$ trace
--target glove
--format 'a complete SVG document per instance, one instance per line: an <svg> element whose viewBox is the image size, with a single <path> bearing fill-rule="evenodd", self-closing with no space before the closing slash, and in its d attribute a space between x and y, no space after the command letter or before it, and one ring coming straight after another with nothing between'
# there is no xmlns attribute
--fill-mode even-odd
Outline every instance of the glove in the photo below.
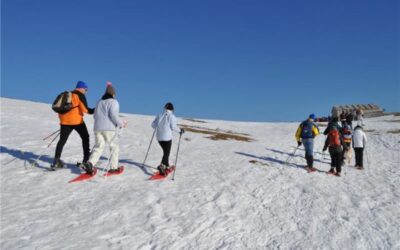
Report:
<svg viewBox="0 0 400 250"><path fill-rule="evenodd" d="M298 143L298 147L301 146L302 142L300 141L296 142Z"/></svg>
<svg viewBox="0 0 400 250"><path fill-rule="evenodd" d="M185 131L183 128L181 128L180 135L182 135Z"/></svg>

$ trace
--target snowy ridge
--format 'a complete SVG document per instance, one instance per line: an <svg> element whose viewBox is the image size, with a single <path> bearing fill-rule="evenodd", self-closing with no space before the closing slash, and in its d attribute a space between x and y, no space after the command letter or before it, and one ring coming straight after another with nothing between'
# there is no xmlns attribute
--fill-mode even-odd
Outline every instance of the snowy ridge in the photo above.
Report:
<svg viewBox="0 0 400 250"><path fill-rule="evenodd" d="M51 110L50 105L10 99L1 98L1 244L0 249L286 249L400 249L400 153L400 116L389 116L366 119L366 128L369 141L365 158L365 171L360 171L351 166L344 167L341 178L326 175L323 171L329 170L330 159L328 153L322 154L324 136L317 137L315 148L315 166L322 172L308 173L301 167L305 164L303 148L298 149L289 166L284 163L296 145L294 134L299 123L256 123L215 121L207 120L200 122L178 118L179 124L247 134L255 140L250 142L231 140L210 140L206 134L187 132L182 137L175 180L147 181L154 169L141 166L152 134L150 124L154 117L126 114L122 114L129 123L120 140L120 164L125 166L125 171L122 175L105 178L98 176L87 182L67 183L81 171L74 164L82 159L81 141L76 132L72 133L63 151L62 159L69 167L53 172L47 170L53 159L56 141L48 150L42 139L59 128L57 115ZM161 158L161 148L154 141L146 165L156 167ZM92 116L84 116L91 136L91 147L94 142ZM170 162L174 162L179 135L175 134ZM29 169L30 163L43 152L36 168ZM105 164L108 153L104 154L100 168Z"/></svg>

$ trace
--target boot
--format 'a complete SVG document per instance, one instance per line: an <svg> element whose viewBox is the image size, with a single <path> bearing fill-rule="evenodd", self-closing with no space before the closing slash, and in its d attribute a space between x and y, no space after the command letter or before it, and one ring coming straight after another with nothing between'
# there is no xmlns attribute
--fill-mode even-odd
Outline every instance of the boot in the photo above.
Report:
<svg viewBox="0 0 400 250"><path fill-rule="evenodd" d="M112 168L107 171L108 173L112 174L116 173L120 173L121 172L121 168L120 167L116 169L114 169Z"/></svg>
<svg viewBox="0 0 400 250"><path fill-rule="evenodd" d="M55 158L53 164L51 166L51 170L55 171L57 168L63 168L64 166L63 162L58 158Z"/></svg>
<svg viewBox="0 0 400 250"><path fill-rule="evenodd" d="M87 174L92 175L93 175L93 164L90 162L86 162L88 163L83 163L84 167L84 171L85 170Z"/></svg>
<svg viewBox="0 0 400 250"><path fill-rule="evenodd" d="M157 168L158 169L160 174L164 176L168 175L167 174L167 170L165 165L164 164L160 164Z"/></svg>

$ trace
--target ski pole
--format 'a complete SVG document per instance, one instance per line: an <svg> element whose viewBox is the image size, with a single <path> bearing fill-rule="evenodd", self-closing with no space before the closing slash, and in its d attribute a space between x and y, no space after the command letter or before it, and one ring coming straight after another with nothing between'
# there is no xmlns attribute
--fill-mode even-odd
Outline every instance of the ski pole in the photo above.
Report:
<svg viewBox="0 0 400 250"><path fill-rule="evenodd" d="M60 129L54 132L42 139L42 140L46 140L51 137L55 134L60 131Z"/></svg>
<svg viewBox="0 0 400 250"><path fill-rule="evenodd" d="M175 167L175 171L173 173L172 180L174 180L175 173L177 169L177 165L178 157L179 153L180 145L182 134L180 134L178 145L176 158L175 161L175 165L174 163Z"/></svg>
<svg viewBox="0 0 400 250"><path fill-rule="evenodd" d="M295 154L297 150L299 147L300 146L297 146L292 153L293 154L290 154L285 162L285 164L286 166Z"/></svg>
<svg viewBox="0 0 400 250"><path fill-rule="evenodd" d="M60 135L60 133L58 133L57 136L56 135L53 139L41 153L35 160L31 165L31 168L37 165L37 163L41 157L42 157L47 150L52 144Z"/></svg>
<svg viewBox="0 0 400 250"><path fill-rule="evenodd" d="M49 148L54 141L60 136L60 133L58 133L48 145L47 148Z"/></svg>
<svg viewBox="0 0 400 250"><path fill-rule="evenodd" d="M151 138L151 140L146 153L145 158L142 164L142 166L146 166L144 165L148 156L149 151L152 144L153 139L156 131L156 129L154 129L153 134Z"/></svg>
<svg viewBox="0 0 400 250"><path fill-rule="evenodd" d="M0 164L4 166L5 166L9 164L17 159L17 157L14 157L14 158L3 164ZM24 151L20 150L17 151L22 154L22 160L24 157L23 158L24 155Z"/></svg>

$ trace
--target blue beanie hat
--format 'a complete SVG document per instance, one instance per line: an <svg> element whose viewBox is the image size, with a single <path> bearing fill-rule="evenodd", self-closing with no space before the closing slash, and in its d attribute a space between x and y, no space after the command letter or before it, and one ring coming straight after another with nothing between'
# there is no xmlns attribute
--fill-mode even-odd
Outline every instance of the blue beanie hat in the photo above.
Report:
<svg viewBox="0 0 400 250"><path fill-rule="evenodd" d="M82 81L78 81L76 87L77 88L79 88L88 89L88 85L84 82Z"/></svg>
<svg viewBox="0 0 400 250"><path fill-rule="evenodd" d="M310 114L309 117L310 118L314 120L316 119L316 118L315 114Z"/></svg>

